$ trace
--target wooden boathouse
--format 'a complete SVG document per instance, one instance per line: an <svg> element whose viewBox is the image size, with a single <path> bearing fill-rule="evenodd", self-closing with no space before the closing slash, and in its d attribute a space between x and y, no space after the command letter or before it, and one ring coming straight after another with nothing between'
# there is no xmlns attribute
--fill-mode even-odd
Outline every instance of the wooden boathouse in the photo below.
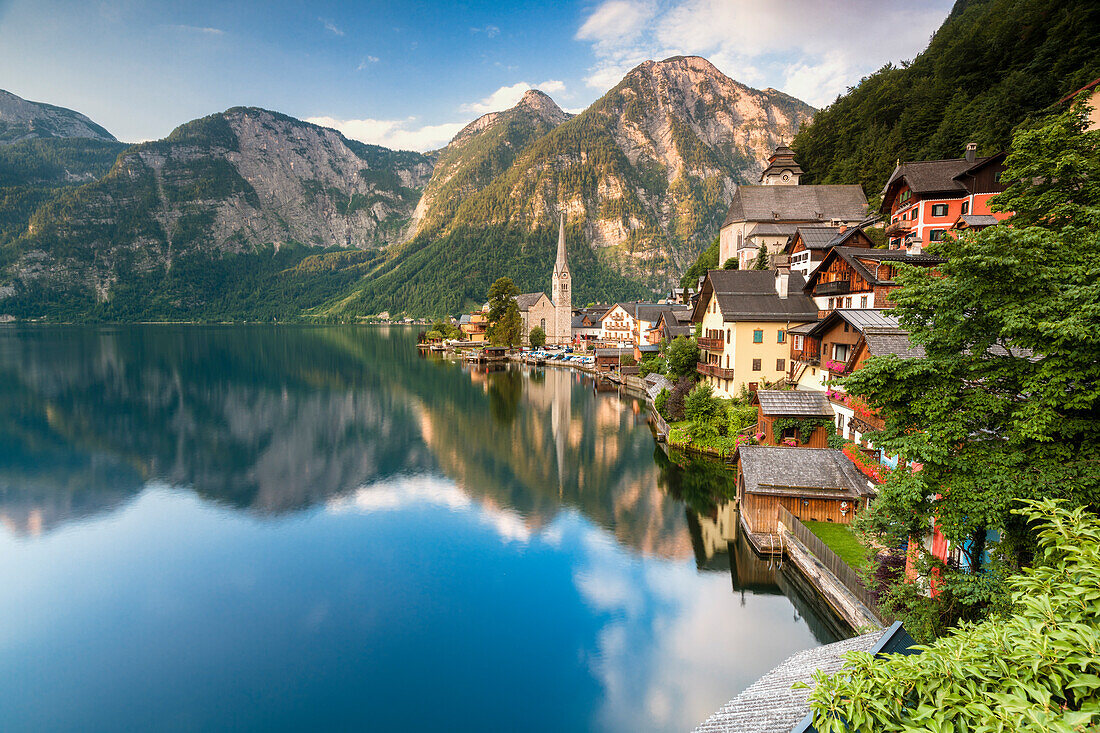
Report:
<svg viewBox="0 0 1100 733"><path fill-rule="evenodd" d="M857 512L874 493L873 485L840 450L813 448L798 449L771 446L741 446L737 452L738 475L737 488L741 522L749 541L759 553L782 553L782 546L778 526L778 508L783 507L799 520L850 523Z"/></svg>
<svg viewBox="0 0 1100 733"><path fill-rule="evenodd" d="M835 430L833 409L824 392L801 390L758 390L752 399L758 406L758 429L764 436L762 443L769 446L776 446L786 442L795 446L811 448L828 448L827 436Z"/></svg>

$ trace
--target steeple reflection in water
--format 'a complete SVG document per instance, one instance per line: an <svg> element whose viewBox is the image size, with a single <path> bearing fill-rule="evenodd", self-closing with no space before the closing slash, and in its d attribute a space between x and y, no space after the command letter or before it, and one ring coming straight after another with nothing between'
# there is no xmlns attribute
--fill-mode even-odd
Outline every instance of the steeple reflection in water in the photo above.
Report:
<svg viewBox="0 0 1100 733"><path fill-rule="evenodd" d="M4 730L402 728L577 730L684 730L790 653L833 638L826 621L793 590L784 570L748 585L734 519L712 465L664 457L632 400L594 390L589 379L563 369L480 371L439 358L417 358L409 328L148 327L6 329L0 334L0 570L0 674Z"/></svg>

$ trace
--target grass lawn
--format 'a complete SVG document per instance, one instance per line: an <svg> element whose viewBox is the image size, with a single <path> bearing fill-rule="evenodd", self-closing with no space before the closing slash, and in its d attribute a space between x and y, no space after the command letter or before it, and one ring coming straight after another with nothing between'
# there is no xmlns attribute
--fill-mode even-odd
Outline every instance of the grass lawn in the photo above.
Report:
<svg viewBox="0 0 1100 733"><path fill-rule="evenodd" d="M861 569L867 562L866 556L867 552L848 525L830 522L804 521L805 526L816 536L854 569Z"/></svg>

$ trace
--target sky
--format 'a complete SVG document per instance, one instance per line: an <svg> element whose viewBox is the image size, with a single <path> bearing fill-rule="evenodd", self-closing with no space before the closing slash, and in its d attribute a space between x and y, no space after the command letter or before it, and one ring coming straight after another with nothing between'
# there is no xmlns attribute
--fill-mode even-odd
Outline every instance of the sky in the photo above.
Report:
<svg viewBox="0 0 1100 733"><path fill-rule="evenodd" d="M25 98L77 109L126 142L159 139L183 122L239 105L260 106L341 130L348 137L395 148L425 151L440 147L478 115L511 107L529 87L541 88L566 110L578 112L597 99L641 61L685 54L705 56L729 77L755 88L773 87L821 108L880 66L914 58L951 10L949 0L586 0L578 2L476 1L434 2L238 1L138 2L134 0L0 0L0 87Z"/></svg>

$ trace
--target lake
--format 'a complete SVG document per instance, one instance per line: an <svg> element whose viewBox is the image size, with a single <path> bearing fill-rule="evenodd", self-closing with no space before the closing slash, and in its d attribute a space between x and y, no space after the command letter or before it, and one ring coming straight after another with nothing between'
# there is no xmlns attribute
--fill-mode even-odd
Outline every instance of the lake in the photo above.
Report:
<svg viewBox="0 0 1100 733"><path fill-rule="evenodd" d="M641 401L595 389L592 378L559 368L479 371L454 361L416 354L414 329L390 327L130 326L122 327L5 327L0 330L0 711L4 731L207 730L683 731L692 727L788 655L845 635L793 569L759 560L736 538L729 472L710 462L666 457L653 440Z"/></svg>

